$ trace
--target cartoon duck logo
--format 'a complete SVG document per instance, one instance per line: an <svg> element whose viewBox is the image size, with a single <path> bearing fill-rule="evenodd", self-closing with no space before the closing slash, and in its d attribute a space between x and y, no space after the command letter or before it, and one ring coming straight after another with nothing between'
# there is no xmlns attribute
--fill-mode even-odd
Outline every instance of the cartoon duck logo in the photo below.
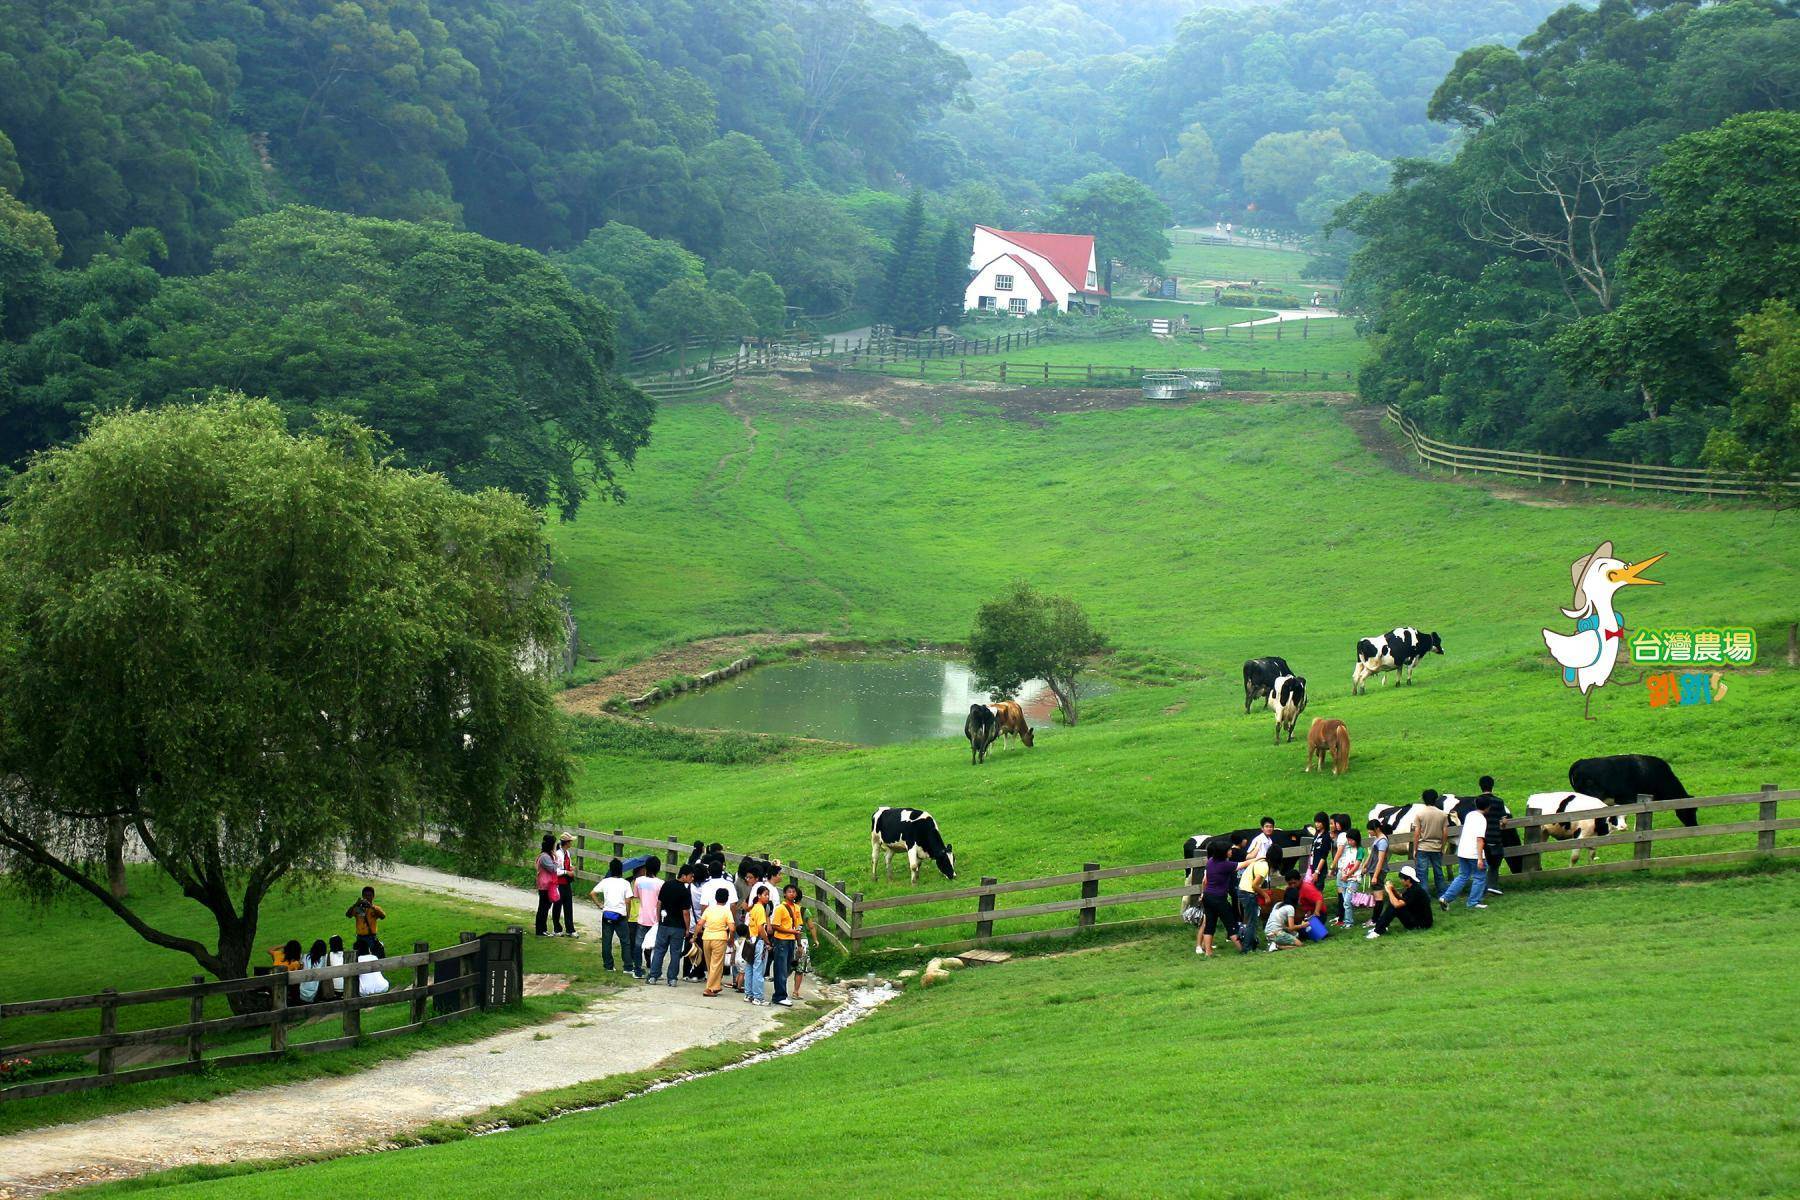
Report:
<svg viewBox="0 0 1800 1200"><path fill-rule="evenodd" d="M1622 618L1612 605L1617 590L1628 585L1660 585L1660 581L1643 578L1641 573L1664 557L1662 553L1630 565L1614 557L1611 541L1601 543L1593 553L1571 564L1574 593L1572 607L1562 610L1565 616L1576 620L1576 633L1567 635L1546 628L1541 631L1546 645L1553 658L1562 666L1565 685L1578 688L1584 696L1584 719L1593 719L1589 710L1592 689L1607 684L1624 643Z"/></svg>

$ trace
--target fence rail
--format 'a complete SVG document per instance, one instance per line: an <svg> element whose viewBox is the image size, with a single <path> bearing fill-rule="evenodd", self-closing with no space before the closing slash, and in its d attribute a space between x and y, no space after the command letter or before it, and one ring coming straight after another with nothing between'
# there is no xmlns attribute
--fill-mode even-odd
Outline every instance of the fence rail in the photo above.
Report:
<svg viewBox="0 0 1800 1200"><path fill-rule="evenodd" d="M506 968L511 982L495 985L476 969L476 958L484 953L483 936L465 932L457 945L432 950L426 942L415 942L413 952L372 961L219 980L196 976L190 984L123 992L111 990L89 995L0 1003L0 1023L76 1011L98 1011L98 1033L0 1045L0 1059L11 1060L57 1054L96 1054L96 1073L17 1084L0 1090L0 1102L195 1073L212 1068L275 1061L291 1051L322 1052L407 1033L446 1022L474 1008L516 1003L519 998L519 929L502 935L515 945ZM120 1008L188 1000L187 1022L122 1032L116 1029ZM220 1035L268 1027L269 1049L207 1056L207 1043ZM364 1034L361 1021L365 1010L403 1002L411 1007L403 1024ZM342 1018L341 1037L290 1044L292 1026L334 1016ZM179 1059L118 1070L116 1060L119 1049L165 1046ZM359 995L359 978L371 972L412 972L411 985L368 996ZM339 981L340 998L289 1006L289 991L304 983ZM210 1019L203 1016L206 999L220 996L242 997L247 1011ZM426 1013L431 1001L438 1001L436 1016Z"/></svg>
<svg viewBox="0 0 1800 1200"><path fill-rule="evenodd" d="M1003 881L983 876L979 885L867 899L843 882L827 883L824 876L785 865L784 870L816 888L806 905L827 918L814 924L842 949L855 954L875 939L939 929L972 927L972 936L931 947L942 952L987 945L1072 936L1092 929L1176 923L1180 916L1130 914L1102 921L1102 911L1195 896L1198 886L1187 873L1205 866L1203 857L1114 866L1085 862L1081 870L1026 880ZM1522 842L1503 851L1517 874L1562 879L1594 874L1800 856L1800 845L1776 845L1778 832L1800 829L1800 817L1779 815L1779 805L1800 801L1800 791L1782 791L1770 783L1757 792L1660 801L1641 796L1637 801L1573 814L1573 819L1625 820L1629 829L1590 838L1545 841L1544 827L1572 820L1566 814L1524 815L1501 822L1500 829L1518 830ZM1757 805L1756 819L1710 824L1653 826L1658 813ZM1732 837L1754 834L1754 846L1742 849L1656 856L1656 844L1705 837ZM1542 859L1549 852L1632 846L1630 859L1577 866L1544 867ZM674 862L684 861L686 849L678 838L646 839L580 830L577 837L604 839L618 856L624 846L665 849ZM1102 895L1103 882L1157 875L1176 876L1163 886ZM1071 923L995 933L995 924L1067 914L1075 914ZM998 898L1040 891L1065 891L1063 897L999 908ZM974 901L972 907L903 919L905 909L936 909ZM1306 847L1281 849L1277 859L1304 859ZM727 860L738 861L744 856L729 852ZM1396 845L1393 858L1400 861L1402 847Z"/></svg>
<svg viewBox="0 0 1800 1200"><path fill-rule="evenodd" d="M1750 477L1698 468L1670 467L1597 459L1584 459L1522 451L1492 450L1443 442L1426 435L1393 404L1386 407L1385 418L1395 424L1420 461L1450 468L1454 474L1465 470L1566 484L1598 485L1669 493L1702 494L1713 497L1751 497L1763 494L1763 489ZM1800 475L1789 478L1790 487L1800 487Z"/></svg>

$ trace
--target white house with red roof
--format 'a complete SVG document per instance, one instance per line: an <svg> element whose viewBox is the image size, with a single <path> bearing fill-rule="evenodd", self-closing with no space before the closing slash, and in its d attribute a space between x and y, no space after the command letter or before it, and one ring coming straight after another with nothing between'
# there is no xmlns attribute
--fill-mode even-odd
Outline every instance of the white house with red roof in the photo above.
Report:
<svg viewBox="0 0 1800 1200"><path fill-rule="evenodd" d="M970 269L976 273L965 290L965 309L1008 312L1021 315L1048 309L1064 312L1097 304L1109 294L1100 286L1093 236L1083 235L1008 231L975 225Z"/></svg>

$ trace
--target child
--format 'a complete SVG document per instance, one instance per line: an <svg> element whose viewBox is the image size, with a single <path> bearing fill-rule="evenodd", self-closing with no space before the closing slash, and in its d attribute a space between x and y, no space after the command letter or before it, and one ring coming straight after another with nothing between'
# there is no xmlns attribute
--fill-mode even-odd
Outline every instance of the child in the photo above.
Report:
<svg viewBox="0 0 1800 1200"><path fill-rule="evenodd" d="M1338 892L1342 913L1341 919L1333 923L1347 928L1353 927L1355 922L1354 896L1362 868L1360 856L1360 834L1355 829L1345 830L1343 847L1339 854L1335 872L1338 884Z"/></svg>
<svg viewBox="0 0 1800 1200"><path fill-rule="evenodd" d="M1286 948L1298 947L1301 943L1299 935L1303 927L1298 920L1294 906L1283 897L1273 907L1264 930L1268 944L1268 951L1273 952Z"/></svg>

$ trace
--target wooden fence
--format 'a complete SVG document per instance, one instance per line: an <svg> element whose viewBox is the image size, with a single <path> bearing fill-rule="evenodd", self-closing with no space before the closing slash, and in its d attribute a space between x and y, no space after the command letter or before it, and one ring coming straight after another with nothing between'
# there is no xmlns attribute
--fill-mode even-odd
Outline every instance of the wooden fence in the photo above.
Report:
<svg viewBox="0 0 1800 1200"><path fill-rule="evenodd" d="M1146 374L1163 374L1185 370L1166 366L1085 364L1023 363L1014 361L984 362L963 359L946 361L926 360L907 362L867 360L854 369L903 378L938 380L977 380L1022 385L1052 385L1100 387L1138 387ZM1278 370L1263 368L1217 368L1224 387L1231 390L1258 389L1280 386L1336 383L1347 388L1354 380L1354 371Z"/></svg>
<svg viewBox="0 0 1800 1200"><path fill-rule="evenodd" d="M1766 490L1749 477L1694 468L1666 467L1606 460L1573 458L1529 452L1492 450L1447 443L1428 437L1394 405L1388 405L1384 417L1395 425L1421 462L1450 468L1453 474L1464 471L1487 473L1561 484L1601 485L1667 493L1702 494L1711 497L1749 497L1763 495ZM1789 479L1789 487L1800 488L1800 475Z"/></svg>
<svg viewBox="0 0 1800 1200"><path fill-rule="evenodd" d="M511 940L514 947L501 983L489 991L489 978L477 972L477 959L483 950L483 935L463 932L459 944L435 950L418 941L412 953L301 971L276 971L248 978L213 980L197 975L190 984L125 992L110 989L91 995L0 1003L0 1029L22 1018L91 1010L99 1014L96 1034L0 1046L0 1061L66 1054L96 1054L96 1074L27 1082L0 1089L0 1102L196 1073L213 1068L276 1061L291 1052L324 1052L370 1040L394 1037L448 1021L472 1009L514 1004L520 999L519 929L499 937ZM120 1008L186 1000L189 1018L184 1023L121 1032L117 1029ZM205 1056L209 1039L262 1027L269 1028L268 1049ZM361 1026L364 1010L394 1004L409 1005L406 1023L364 1034ZM342 1019L342 1035L324 1040L289 1042L290 1028L334 1015ZM342 981L337 999L289 1006L289 988L308 982ZM375 972L411 972L411 984L374 995L359 996L359 977ZM117 1070L120 1050L164 1048L177 1059ZM207 999L215 997L246 997L250 1011L209 1019L203 1015ZM426 1006L435 999L441 1011L431 1016Z"/></svg>
<svg viewBox="0 0 1800 1200"><path fill-rule="evenodd" d="M1011 882L983 876L978 885L871 899L847 890L846 882L827 883L823 876L783 865L790 875L814 888L804 903L824 919L814 925L848 953L862 951L873 941L941 929L971 928L971 935L931 947L940 952L1006 943L1072 936L1086 931L1179 923L1178 904L1163 913L1144 916L1142 909L1111 920L1101 919L1106 910L1179 900L1198 894L1187 873L1205 866L1200 857L1111 867L1089 862L1076 872ZM1800 817L1780 817L1779 805L1800 801L1800 791L1780 791L1771 783L1758 792L1664 801L1641 797L1637 802L1580 813L1579 819L1622 819L1632 828L1591 838L1545 841L1542 827L1570 819L1565 815L1519 816L1500 824L1519 831L1523 843L1503 851L1519 875L1566 879L1595 874L1800 856L1800 844L1776 845L1777 832L1800 829ZM1654 826L1655 816L1679 810L1757 805L1757 819L1714 824ZM688 850L677 838L650 840L583 830L577 837L603 840L608 847L598 857L621 856L627 846L662 850L667 866L685 861ZM1753 834L1754 845L1741 849L1655 856L1657 843ZM1543 856L1567 851L1631 846L1630 858L1575 866L1544 867ZM1170 877L1162 886L1103 894L1102 883L1160 875ZM996 924L1033 920L1070 913L1068 923L996 932ZM1000 907L999 897L1042 891L1061 894L1057 898ZM906 919L886 919L906 909L940 909L954 905L962 909ZM1396 868L1406 859L1405 839L1396 838L1390 854ZM1308 848L1296 847L1281 852L1286 858L1303 859Z"/></svg>

